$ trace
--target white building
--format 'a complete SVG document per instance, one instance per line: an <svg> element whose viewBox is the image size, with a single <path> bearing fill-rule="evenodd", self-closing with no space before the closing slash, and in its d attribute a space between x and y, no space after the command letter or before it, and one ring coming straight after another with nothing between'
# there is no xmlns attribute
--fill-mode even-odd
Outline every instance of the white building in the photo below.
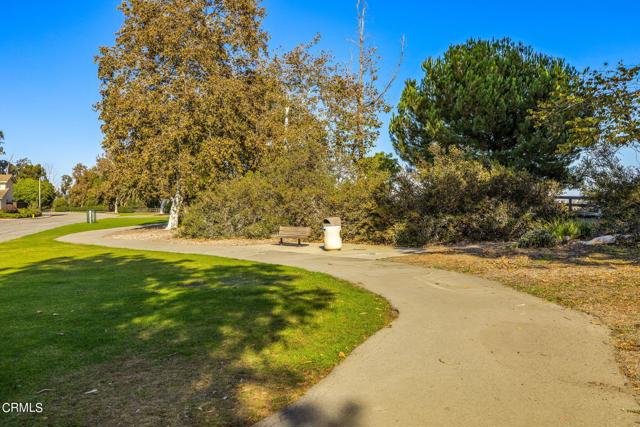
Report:
<svg viewBox="0 0 640 427"><path fill-rule="evenodd" d="M0 174L0 210L7 210L7 207L13 207L13 202L12 175L4 174Z"/></svg>

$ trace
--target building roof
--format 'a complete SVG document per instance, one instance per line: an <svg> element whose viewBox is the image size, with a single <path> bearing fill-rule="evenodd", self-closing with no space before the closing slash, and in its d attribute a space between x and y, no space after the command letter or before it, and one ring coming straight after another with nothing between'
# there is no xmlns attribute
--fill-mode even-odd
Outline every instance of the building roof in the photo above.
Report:
<svg viewBox="0 0 640 427"><path fill-rule="evenodd" d="M0 182L9 182L7 181L11 180L12 176L11 174L0 174Z"/></svg>

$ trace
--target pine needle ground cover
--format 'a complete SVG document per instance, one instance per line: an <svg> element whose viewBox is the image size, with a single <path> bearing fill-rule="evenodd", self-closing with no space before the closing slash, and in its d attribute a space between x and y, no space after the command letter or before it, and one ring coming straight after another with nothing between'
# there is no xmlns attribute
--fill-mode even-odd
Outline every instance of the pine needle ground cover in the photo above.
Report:
<svg viewBox="0 0 640 427"><path fill-rule="evenodd" d="M577 244L545 249L519 249L504 243L486 243L477 245L459 246L430 246L425 254L395 258L398 262L402 262L470 274L497 281L514 288L574 309L594 315L611 329L618 362L640 400L640 252L639 248L619 247L589 247Z"/></svg>
<svg viewBox="0 0 640 427"><path fill-rule="evenodd" d="M1 425L248 425L291 402L331 370L345 356L368 337L390 321L390 307L384 299L347 282L326 275L293 268L207 256L152 252L68 244L54 240L59 236L82 231L157 222L157 218L121 218L67 226L3 243L0 263L0 394L2 402L41 402L45 408L41 414L0 415Z"/></svg>

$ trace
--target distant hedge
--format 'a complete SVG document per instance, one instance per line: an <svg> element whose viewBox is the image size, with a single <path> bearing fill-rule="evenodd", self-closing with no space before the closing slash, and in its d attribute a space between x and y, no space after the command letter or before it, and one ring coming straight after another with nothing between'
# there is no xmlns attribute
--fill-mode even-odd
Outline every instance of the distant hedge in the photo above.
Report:
<svg viewBox="0 0 640 427"><path fill-rule="evenodd" d="M35 208L23 208L25 209L20 209L16 212L8 212L0 211L0 219L11 219L24 218L39 217L43 214L41 211Z"/></svg>
<svg viewBox="0 0 640 427"><path fill-rule="evenodd" d="M104 205L77 206L70 206L66 200L62 198L59 198L54 200L52 208L54 212L83 212L89 210L93 210L101 212L109 211L108 207Z"/></svg>

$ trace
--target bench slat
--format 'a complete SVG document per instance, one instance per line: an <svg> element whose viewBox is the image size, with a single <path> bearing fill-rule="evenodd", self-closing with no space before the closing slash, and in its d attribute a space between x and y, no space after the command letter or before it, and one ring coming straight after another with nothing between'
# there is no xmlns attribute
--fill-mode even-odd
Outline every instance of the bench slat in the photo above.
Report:
<svg viewBox="0 0 640 427"><path fill-rule="evenodd" d="M280 239L280 243L282 244L284 239L298 239L298 245L300 245L300 240L303 238L308 238L311 234L311 227L298 227L284 226L280 226L278 234L273 236Z"/></svg>
<svg viewBox="0 0 640 427"><path fill-rule="evenodd" d="M296 227L280 226L278 235L287 236L311 236L311 227Z"/></svg>

